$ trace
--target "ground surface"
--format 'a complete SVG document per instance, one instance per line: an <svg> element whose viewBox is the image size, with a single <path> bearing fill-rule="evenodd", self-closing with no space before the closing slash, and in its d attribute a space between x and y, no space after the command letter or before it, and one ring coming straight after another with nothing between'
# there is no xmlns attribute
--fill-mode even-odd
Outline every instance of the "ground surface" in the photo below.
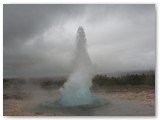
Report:
<svg viewBox="0 0 160 120"><path fill-rule="evenodd" d="M96 96L100 98L108 100L108 104L102 107L91 109L66 109L68 110L63 109L57 110L46 110L42 108L42 110L39 109L38 106L46 101L52 101L56 100L59 96L59 94L57 90L41 90L37 89L33 91L27 91L20 90L16 91L12 90L4 91L4 116L53 116L51 115L58 116L65 116L72 115L70 116L83 115L96 115L96 116L100 115L105 116L105 115L112 116L122 115L123 116L151 116L155 115L155 94L154 89L150 88L140 89L126 89L122 88L124 89L98 89L93 91L93 92Z"/></svg>

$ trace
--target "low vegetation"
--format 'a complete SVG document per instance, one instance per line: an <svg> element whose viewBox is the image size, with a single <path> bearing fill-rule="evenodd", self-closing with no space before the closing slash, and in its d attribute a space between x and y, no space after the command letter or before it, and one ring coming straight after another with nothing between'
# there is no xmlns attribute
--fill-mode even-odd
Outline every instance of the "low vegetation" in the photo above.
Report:
<svg viewBox="0 0 160 120"><path fill-rule="evenodd" d="M115 77L109 77L106 75L96 75L93 79L93 83L94 85L105 86L111 86L115 85L120 86L128 85L133 86L143 85L150 86L154 87L155 85L155 74L153 71L152 73L146 74L128 74L123 76Z"/></svg>
<svg viewBox="0 0 160 120"><path fill-rule="evenodd" d="M103 87L108 86L106 87L121 86L148 86L154 88L155 86L155 74L154 72L150 72L146 74L129 74L121 76L113 77L115 76L109 77L110 76L100 74L96 75L93 79L93 86L98 86ZM26 80L24 79L16 78L4 79L3 83L4 85L4 89L7 88L12 87L14 88L22 86L27 84L30 85L37 85L43 88L58 88L62 86L64 86L63 85L67 79L68 78L64 77L62 78L40 78Z"/></svg>

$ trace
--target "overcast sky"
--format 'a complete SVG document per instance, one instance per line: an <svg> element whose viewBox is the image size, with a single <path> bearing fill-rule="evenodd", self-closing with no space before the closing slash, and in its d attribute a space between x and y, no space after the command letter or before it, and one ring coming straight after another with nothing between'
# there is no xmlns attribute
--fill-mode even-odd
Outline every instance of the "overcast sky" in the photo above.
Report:
<svg viewBox="0 0 160 120"><path fill-rule="evenodd" d="M75 42L76 32L79 26L83 26L87 39L88 52L94 64L96 72L101 73L123 72L125 71L154 70L155 66L156 48L156 18L155 5L84 5L53 5L4 5L3 21L4 53L4 77L24 77L39 76L37 77L47 76L68 75L71 71L73 54L75 46Z"/></svg>

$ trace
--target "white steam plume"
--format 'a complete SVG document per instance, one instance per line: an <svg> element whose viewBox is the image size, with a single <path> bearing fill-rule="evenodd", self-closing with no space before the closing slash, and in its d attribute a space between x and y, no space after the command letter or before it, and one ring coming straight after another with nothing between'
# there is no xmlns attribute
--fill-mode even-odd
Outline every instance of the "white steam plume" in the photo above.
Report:
<svg viewBox="0 0 160 120"><path fill-rule="evenodd" d="M92 84L92 78L94 74L93 70L93 66L87 51L86 46L86 40L85 33L82 27L79 27L77 31L76 42L76 48L74 61L73 66L74 64L74 70L68 79L67 82L65 82L64 86L60 90L62 94L62 95L59 100L59 103L64 106L72 106L79 105L92 104L97 100L96 97L91 94L90 89L90 88Z"/></svg>

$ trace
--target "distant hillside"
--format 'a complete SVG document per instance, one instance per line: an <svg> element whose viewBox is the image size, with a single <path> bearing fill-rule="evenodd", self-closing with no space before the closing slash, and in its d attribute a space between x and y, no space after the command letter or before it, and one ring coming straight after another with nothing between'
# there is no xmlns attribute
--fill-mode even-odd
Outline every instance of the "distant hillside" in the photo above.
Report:
<svg viewBox="0 0 160 120"><path fill-rule="evenodd" d="M152 74L156 72L153 70L149 70L151 71L135 71L121 72L108 73L104 74L108 76L109 77L113 77L111 76L115 77L124 76L128 74L130 75L131 74L139 74L137 75L142 74Z"/></svg>

